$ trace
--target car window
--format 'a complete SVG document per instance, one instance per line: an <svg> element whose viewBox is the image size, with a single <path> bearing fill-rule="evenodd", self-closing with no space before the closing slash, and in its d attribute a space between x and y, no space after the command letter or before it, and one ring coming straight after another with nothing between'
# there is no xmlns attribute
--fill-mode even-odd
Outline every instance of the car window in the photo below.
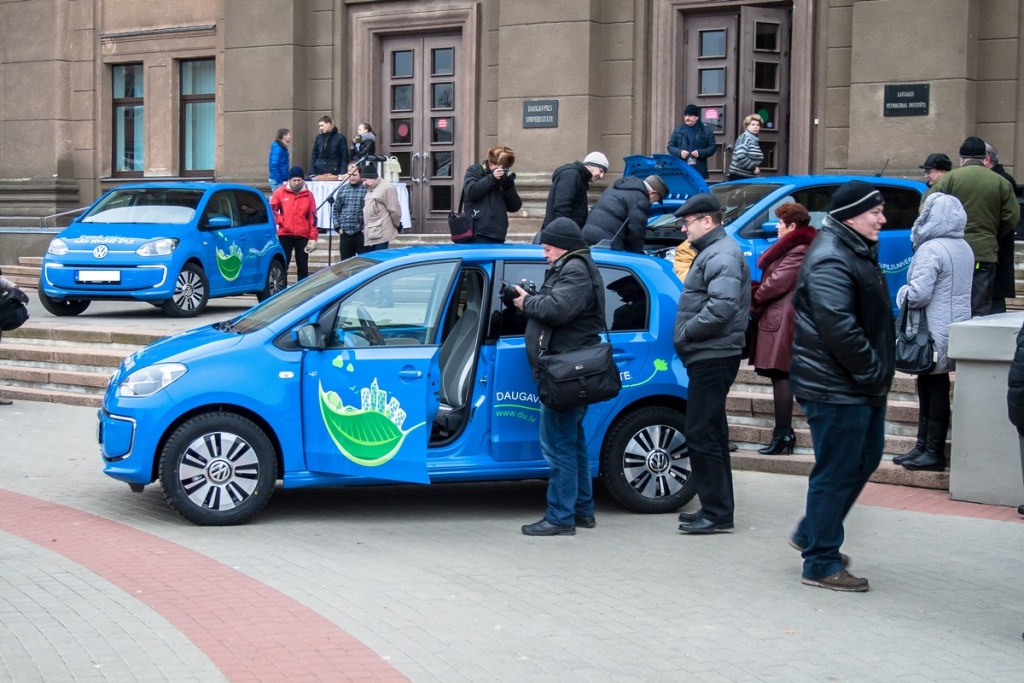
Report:
<svg viewBox="0 0 1024 683"><path fill-rule="evenodd" d="M500 337L521 336L525 334L526 316L510 302L515 295L510 288L517 284L524 287L531 282L539 290L543 282L545 272L549 265L545 262L504 262L502 281L495 284L491 301L491 315L488 336L492 338ZM512 296L501 297L503 290Z"/></svg>
<svg viewBox="0 0 1024 683"><path fill-rule="evenodd" d="M99 224L108 223L160 224L185 224L191 221L205 192L197 190L148 188L115 190L102 197L79 221L83 223Z"/></svg>
<svg viewBox="0 0 1024 683"><path fill-rule="evenodd" d="M604 300L606 323L610 331L648 330L649 310L649 295L641 280L629 270L606 267L598 267L604 284Z"/></svg>
<svg viewBox="0 0 1024 683"><path fill-rule="evenodd" d="M328 337L328 347L396 345L422 345L435 343L439 320L458 262L450 261L412 266L388 272L361 286L342 299Z"/></svg>
<svg viewBox="0 0 1024 683"><path fill-rule="evenodd" d="M227 327L239 333L245 333L262 329L294 310L297 306L327 290L344 280L378 263L378 261L362 257L354 257L319 271L313 275L293 285L234 319L228 322Z"/></svg>
<svg viewBox="0 0 1024 683"><path fill-rule="evenodd" d="M225 217L231 220L231 227L236 227L240 225L234 201L233 191L227 190L213 192L203 212L203 215L199 225L200 229L206 228L210 219L215 216L220 216Z"/></svg>
<svg viewBox="0 0 1024 683"><path fill-rule="evenodd" d="M244 226L251 225L265 224L269 222L269 218L263 198L255 193L241 190L234 190L235 201L238 211L238 216L240 224Z"/></svg>
<svg viewBox="0 0 1024 683"><path fill-rule="evenodd" d="M779 189L782 185L769 183L752 183L733 182L722 184L717 184L711 187L711 191L718 200L723 208L723 225L728 225L745 213L748 209Z"/></svg>
<svg viewBox="0 0 1024 683"><path fill-rule="evenodd" d="M911 188L877 186L885 199L884 212L886 222L882 229L886 231L891 230L910 230L917 218L922 197L918 190Z"/></svg>

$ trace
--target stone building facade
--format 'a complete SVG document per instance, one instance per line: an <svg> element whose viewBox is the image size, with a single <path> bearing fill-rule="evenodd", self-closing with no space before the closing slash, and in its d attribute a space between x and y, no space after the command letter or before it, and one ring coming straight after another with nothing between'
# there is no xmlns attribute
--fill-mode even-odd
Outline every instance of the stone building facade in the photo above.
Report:
<svg viewBox="0 0 1024 683"><path fill-rule="evenodd" d="M613 175L626 155L661 153L687 102L699 103L706 122L717 128L722 149L733 142L745 114L759 110L768 121L761 138L770 155L766 173L852 173L920 176L917 167L931 151L954 155L964 136L977 134L996 146L1011 173L1024 141L1015 134L1024 116L1024 94L1018 76L1024 66L1023 0L518 0L288 0L0 0L0 217L44 216L87 204L108 188L130 180L188 177L238 181L266 187L268 147L279 127L293 130L292 162L307 166L318 117L328 113L350 139L360 121L373 124L380 149L401 159L416 231L443 231L448 210L457 202L464 170L494 144L517 150L516 169L532 220L542 208L552 169L596 149L611 158ZM886 107L903 89L885 86L913 86L914 116L886 116ZM721 152L711 164L715 180L724 160Z"/></svg>

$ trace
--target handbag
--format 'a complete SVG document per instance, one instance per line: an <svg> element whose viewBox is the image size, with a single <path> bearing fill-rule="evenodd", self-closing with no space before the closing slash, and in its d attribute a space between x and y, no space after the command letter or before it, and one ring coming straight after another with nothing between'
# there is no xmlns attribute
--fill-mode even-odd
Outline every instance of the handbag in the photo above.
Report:
<svg viewBox="0 0 1024 683"><path fill-rule="evenodd" d="M29 319L28 298L19 288L8 291L0 292L0 331L11 331L20 327Z"/></svg>
<svg viewBox="0 0 1024 683"><path fill-rule="evenodd" d="M472 217L468 216L464 211L464 206L465 190L460 197L460 201L457 213L450 212L448 218L448 225L452 242L457 244L469 242L474 238L475 234Z"/></svg>
<svg viewBox="0 0 1024 683"><path fill-rule="evenodd" d="M540 401L549 408L563 410L599 403L616 397L621 389L621 377L613 358L610 341L557 354L547 353L552 331L546 328L537 364L538 390ZM596 301L600 306L601 298L596 283L593 264L587 261L587 265L595 284ZM602 312L605 338L609 340L609 332Z"/></svg>
<svg viewBox="0 0 1024 683"><path fill-rule="evenodd" d="M929 330L925 308L920 310L920 319L916 332L912 334L907 334L907 325L910 308L905 303L900 312L900 321L896 341L896 347L894 363L896 370L910 374L926 374L932 371L936 366L936 357L934 340Z"/></svg>

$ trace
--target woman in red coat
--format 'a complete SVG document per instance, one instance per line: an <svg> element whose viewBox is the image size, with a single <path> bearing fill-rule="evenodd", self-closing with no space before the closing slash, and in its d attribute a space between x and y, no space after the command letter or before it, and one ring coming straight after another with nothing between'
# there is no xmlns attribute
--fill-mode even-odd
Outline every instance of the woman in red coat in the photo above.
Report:
<svg viewBox="0 0 1024 683"><path fill-rule="evenodd" d="M792 454L795 443L795 435L792 427L793 399L789 384L789 374L795 315L792 299L801 265L810 244L817 234L817 230L810 226L810 217L806 207L797 203L786 203L775 209L775 215L779 218L778 231L779 239L760 256L758 266L763 270L761 283L754 283L751 300L750 315L758 320L750 360L757 374L772 379L775 419L775 426L771 443L757 452L774 456L785 451Z"/></svg>

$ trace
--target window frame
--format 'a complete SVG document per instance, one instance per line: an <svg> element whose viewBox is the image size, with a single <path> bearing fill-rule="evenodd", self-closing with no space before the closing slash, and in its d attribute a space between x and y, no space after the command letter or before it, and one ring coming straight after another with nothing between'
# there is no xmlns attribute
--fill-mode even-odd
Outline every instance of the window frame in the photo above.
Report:
<svg viewBox="0 0 1024 683"><path fill-rule="evenodd" d="M125 62L123 63L111 64L111 142L111 176L121 178L144 178L145 160L145 132L143 132L143 150L142 169L137 171L130 171L118 170L118 156L117 152L118 138L118 122L117 111L119 107L142 107L143 128L145 124L145 70L143 62ZM117 68L141 67L143 80L143 97L116 97L113 90L115 81L114 72Z"/></svg>
<svg viewBox="0 0 1024 683"><path fill-rule="evenodd" d="M203 58L178 60L178 94L179 104L178 108L179 128L178 148L179 156L179 176L208 178L216 176L216 125L217 121L216 102L216 76L217 70L215 57L205 57ZM188 142L186 138L186 112L188 104L200 104L211 102L214 106L213 123L215 130L213 157L214 161L212 168L190 170L186 170L186 150ZM184 83L183 72L187 64L197 63L198 62L211 62L214 66L214 92L195 95L186 95L182 92Z"/></svg>

